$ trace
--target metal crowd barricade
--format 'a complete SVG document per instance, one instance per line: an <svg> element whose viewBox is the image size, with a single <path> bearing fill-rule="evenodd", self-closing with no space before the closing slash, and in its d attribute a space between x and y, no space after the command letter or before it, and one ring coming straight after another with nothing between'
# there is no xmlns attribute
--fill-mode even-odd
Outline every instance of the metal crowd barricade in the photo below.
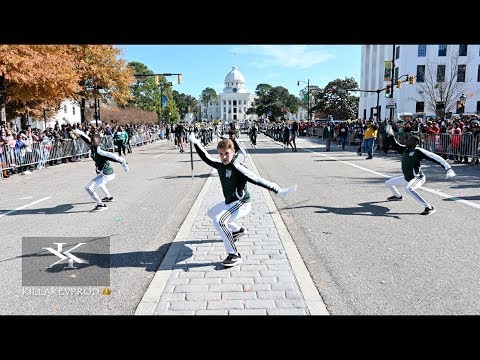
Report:
<svg viewBox="0 0 480 360"><path fill-rule="evenodd" d="M476 161L479 157L480 153L480 135L475 136L471 133L453 134L449 133L433 134L428 134L420 133L422 134L415 134L421 138L420 146L430 151L440 155L444 155L454 160L460 160L465 157L472 158L472 161Z"/></svg>
<svg viewBox="0 0 480 360"><path fill-rule="evenodd" d="M83 140L79 139L74 140L70 139L50 139L46 138L40 142L34 142L30 144L27 142L25 147L21 148L13 148L7 145L0 146L0 173L3 178L3 170L12 170L18 167L35 166L39 169L44 168L47 163L51 161L55 161L71 157L74 161L79 156L88 154L90 150L88 146Z"/></svg>

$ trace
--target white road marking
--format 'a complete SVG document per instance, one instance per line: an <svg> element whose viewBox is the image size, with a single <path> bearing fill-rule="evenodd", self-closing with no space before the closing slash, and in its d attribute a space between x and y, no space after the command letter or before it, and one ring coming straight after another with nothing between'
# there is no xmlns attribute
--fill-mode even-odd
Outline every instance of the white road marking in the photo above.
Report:
<svg viewBox="0 0 480 360"><path fill-rule="evenodd" d="M0 214L0 218L6 216L15 212L36 204L51 198L52 197L47 197L40 199L30 203L22 206L13 210L8 211L4 213Z"/></svg>
<svg viewBox="0 0 480 360"><path fill-rule="evenodd" d="M165 153L161 153L163 154L156 155L152 158L157 158L157 157L167 154Z"/></svg>
<svg viewBox="0 0 480 360"><path fill-rule="evenodd" d="M424 186L420 188L426 191L451 200L456 201L475 208L480 209L480 205L473 202L456 197ZM347 161L337 159L337 158L313 151L306 148L302 148L305 150L322 156L327 158L332 159L351 166L377 175L386 178L391 178L388 175L365 168L356 164L351 163Z"/></svg>
<svg viewBox="0 0 480 360"><path fill-rule="evenodd" d="M30 199L34 197L32 196L28 196L30 197L25 197L19 199L21 200Z"/></svg>

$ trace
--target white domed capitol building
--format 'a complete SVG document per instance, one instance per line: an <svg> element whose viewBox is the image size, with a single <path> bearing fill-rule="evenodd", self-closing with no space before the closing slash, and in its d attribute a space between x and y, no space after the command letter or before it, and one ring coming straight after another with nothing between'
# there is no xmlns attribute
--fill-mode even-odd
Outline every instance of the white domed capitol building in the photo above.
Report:
<svg viewBox="0 0 480 360"><path fill-rule="evenodd" d="M225 76L223 93L220 93L217 98L209 102L208 107L208 114L204 104L201 105L202 117L208 116L208 121L219 119L222 119L226 123L237 121L241 122L248 119L257 121L258 117L256 114L246 114L247 110L255 105L255 94L250 94L247 89L245 79L243 75L236 66L233 66L231 71Z"/></svg>

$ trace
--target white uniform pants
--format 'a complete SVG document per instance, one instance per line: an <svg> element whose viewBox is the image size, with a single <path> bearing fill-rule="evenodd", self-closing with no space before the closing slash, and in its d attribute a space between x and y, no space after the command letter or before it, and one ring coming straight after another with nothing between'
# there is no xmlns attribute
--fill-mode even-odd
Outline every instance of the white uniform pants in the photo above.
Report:
<svg viewBox="0 0 480 360"><path fill-rule="evenodd" d="M102 190L106 197L111 197L111 196L108 190L105 186L107 182L112 181L115 177L115 173L109 175L105 175L100 173L95 177L88 183L84 187L87 192L93 199L97 205L102 204L101 200L95 192L96 189L99 188Z"/></svg>
<svg viewBox="0 0 480 360"><path fill-rule="evenodd" d="M426 180L426 176L420 177L416 177L408 182L405 179L403 175L398 177L392 178L384 182L396 197L400 197L401 195L399 191L397 190L396 186L401 186L405 185L405 191L409 194L419 203L425 208L431 208L427 201L419 194L415 190L419 188L424 184Z"/></svg>
<svg viewBox="0 0 480 360"><path fill-rule="evenodd" d="M215 227L221 236L228 254L239 254L234 243L232 233L234 231L239 231L241 227L235 223L236 220L248 214L251 210L251 202L246 203L240 200L234 202L227 205L223 202L216 204L209 210L207 214L213 221Z"/></svg>

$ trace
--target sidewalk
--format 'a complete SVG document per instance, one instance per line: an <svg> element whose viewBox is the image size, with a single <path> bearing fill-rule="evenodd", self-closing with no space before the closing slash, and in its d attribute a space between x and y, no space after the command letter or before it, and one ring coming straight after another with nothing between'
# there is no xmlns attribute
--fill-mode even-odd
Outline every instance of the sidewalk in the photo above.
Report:
<svg viewBox="0 0 480 360"><path fill-rule="evenodd" d="M197 198L136 310L134 315L329 315L321 298L276 208L269 191L252 184L247 185L252 196L252 210L249 215L239 220L238 224L245 227L248 234L238 240L237 247L244 261L235 267L225 268L219 263L226 257L224 245L207 214L208 208L223 200L220 182L216 170L213 170ZM249 155L248 167L257 174L257 170Z"/></svg>

